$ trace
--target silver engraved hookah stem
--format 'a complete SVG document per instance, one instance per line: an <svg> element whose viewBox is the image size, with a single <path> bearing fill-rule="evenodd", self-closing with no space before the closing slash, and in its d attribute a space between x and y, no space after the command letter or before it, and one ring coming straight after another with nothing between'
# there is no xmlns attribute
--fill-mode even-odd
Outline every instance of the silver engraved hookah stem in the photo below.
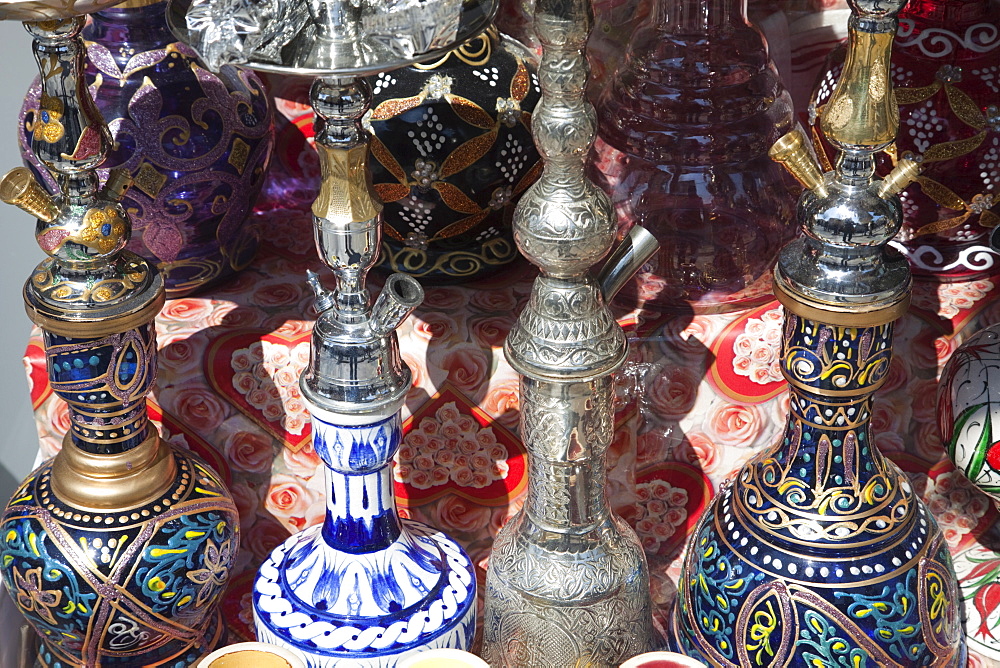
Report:
<svg viewBox="0 0 1000 668"><path fill-rule="evenodd" d="M492 666L616 666L628 657L649 650L652 633L647 564L636 534L607 506L605 455L613 435L613 374L627 357L627 340L605 303L656 249L656 242L643 228L635 228L599 277L590 276L591 267L609 253L617 230L609 198L585 177L584 164L596 132L596 113L584 96L588 70L584 50L592 20L589 0L538 0L535 11L536 30L544 48L538 74L543 96L532 118L532 132L545 165L541 179L527 191L515 211L514 236L522 253L541 270L529 301L505 343L506 357L521 377L521 433L531 458L526 505L497 536L487 571L484 620L484 656Z"/></svg>

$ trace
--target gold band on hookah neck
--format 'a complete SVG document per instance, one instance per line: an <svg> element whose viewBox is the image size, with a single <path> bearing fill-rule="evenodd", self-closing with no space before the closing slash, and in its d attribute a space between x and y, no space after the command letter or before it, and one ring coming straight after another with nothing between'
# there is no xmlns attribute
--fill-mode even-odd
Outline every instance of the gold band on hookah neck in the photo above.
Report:
<svg viewBox="0 0 1000 668"><path fill-rule="evenodd" d="M113 455L88 453L74 445L70 433L64 438L63 447L53 460L51 482L53 491L59 499L75 507L97 511L122 511L144 505L163 495L175 482L177 465L169 446L162 441L155 429L150 426L150 436L132 450Z"/></svg>
<svg viewBox="0 0 1000 668"><path fill-rule="evenodd" d="M890 60L895 32L868 32L860 29L851 21L847 58L838 84L822 115L821 128L828 139L838 145L879 151L895 139L899 123L898 107L890 78Z"/></svg>
<svg viewBox="0 0 1000 668"><path fill-rule="evenodd" d="M52 312L43 312L28 298L27 291L30 287L26 286L24 297L25 309L28 316L38 327L56 335L72 338L83 339L99 338L134 329L153 322L165 303L166 295L162 286L157 290L152 299L132 310L110 317L67 317L63 314Z"/></svg>
<svg viewBox="0 0 1000 668"><path fill-rule="evenodd" d="M858 304L854 306L847 306L842 303L821 302L785 288L779 276L773 282L773 290L776 298L786 310L803 318L831 325L857 328L878 326L892 322L902 317L908 310L910 303L910 290L900 293L898 300L888 304Z"/></svg>

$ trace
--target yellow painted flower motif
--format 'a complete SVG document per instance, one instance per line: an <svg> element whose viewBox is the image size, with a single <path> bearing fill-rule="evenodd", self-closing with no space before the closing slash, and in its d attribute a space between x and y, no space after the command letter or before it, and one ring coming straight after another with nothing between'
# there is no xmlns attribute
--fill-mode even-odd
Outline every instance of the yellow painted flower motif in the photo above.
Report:
<svg viewBox="0 0 1000 668"><path fill-rule="evenodd" d="M124 222L113 207L108 207L103 209L92 209L87 212L84 221L86 226L77 235L77 240L91 248L95 248L102 253L107 253L113 250L118 246L126 232L126 227Z"/></svg>
<svg viewBox="0 0 1000 668"><path fill-rule="evenodd" d="M187 578L193 582L202 585L199 589L196 597L195 606L201 606L210 598L215 590L223 586L228 578L231 555L231 541L227 540L219 547L212 540L208 538L205 550L205 568L187 572Z"/></svg>
<svg viewBox="0 0 1000 668"><path fill-rule="evenodd" d="M40 101L39 109L34 110L34 120L25 127L33 133L34 139L50 143L55 143L62 139L65 134L65 129L61 121L64 111L63 104L59 99L43 94Z"/></svg>
<svg viewBox="0 0 1000 668"><path fill-rule="evenodd" d="M51 609L59 606L62 598L62 592L58 590L46 590L42 588L41 567L28 570L22 575L16 566L13 570L13 576L16 592L16 602L26 614L34 612L51 624L57 624Z"/></svg>

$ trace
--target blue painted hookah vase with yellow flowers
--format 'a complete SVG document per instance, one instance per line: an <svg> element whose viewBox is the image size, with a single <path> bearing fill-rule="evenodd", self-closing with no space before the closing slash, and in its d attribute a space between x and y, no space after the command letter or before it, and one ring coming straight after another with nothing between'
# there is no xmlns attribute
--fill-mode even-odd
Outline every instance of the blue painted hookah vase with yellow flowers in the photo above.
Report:
<svg viewBox="0 0 1000 668"><path fill-rule="evenodd" d="M36 240L50 256L36 267L23 292L28 315L43 331L51 387L70 407L71 427L57 456L28 475L0 516L0 575L15 603L43 640L36 664L46 668L114 666L189 667L223 640L226 631L216 607L239 547L238 511L219 477L197 456L164 442L148 420L145 397L155 381L157 356L153 321L164 301L163 279L147 261L124 249L132 228L120 201L129 181L123 171L113 172L102 189L96 172L109 144L109 134L87 91L83 76L82 17L28 24L42 79L41 103L47 117L48 131L34 134L30 148L59 184L59 195L51 196L25 167L15 169L0 180L0 197L37 217Z"/></svg>
<svg viewBox="0 0 1000 668"><path fill-rule="evenodd" d="M904 474L876 448L870 423L873 395L887 378L892 352L893 324L908 308L911 278L905 257L885 246L902 225L898 192L916 176L918 164L902 159L884 181L874 178L874 154L894 141L899 115L889 80L889 58L902 0L850 0L849 53L842 77L823 115L824 132L841 152L835 170L822 175L799 130L779 139L771 151L807 187L798 204L798 217L806 235L783 248L774 271L774 291L785 309L781 367L791 389L790 408L783 439L745 465L714 499L693 533L683 565L673 620L674 647L714 666L841 666L846 667L965 666L966 647L956 575L942 533Z"/></svg>

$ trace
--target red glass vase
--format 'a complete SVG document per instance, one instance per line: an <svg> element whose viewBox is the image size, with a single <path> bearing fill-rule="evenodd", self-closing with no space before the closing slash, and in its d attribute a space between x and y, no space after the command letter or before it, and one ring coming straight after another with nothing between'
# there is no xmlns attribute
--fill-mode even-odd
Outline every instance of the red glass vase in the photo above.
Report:
<svg viewBox="0 0 1000 668"><path fill-rule="evenodd" d="M657 0L649 19L634 34L622 64L598 102L599 131L590 176L612 196L623 229L639 222L660 240L660 250L635 281L641 300L660 307L716 311L748 306L766 299L770 290L770 270L778 251L797 231L793 223L796 191L767 153L771 144L793 126L792 103L769 56L763 35L747 20L745 0Z"/></svg>
<svg viewBox="0 0 1000 668"><path fill-rule="evenodd" d="M1000 5L989 0L911 0L900 14L900 25L892 51L892 77L900 110L900 131L893 151L881 160L880 173L887 173L896 158L908 152L923 158L922 174L900 194L904 213L903 227L894 243L908 256L914 273L949 281L970 280L997 272L1000 255L989 246L989 232L1000 223ZM843 64L844 48L831 52L810 104L811 120L830 96ZM813 132L819 136L818 124L813 123Z"/></svg>

